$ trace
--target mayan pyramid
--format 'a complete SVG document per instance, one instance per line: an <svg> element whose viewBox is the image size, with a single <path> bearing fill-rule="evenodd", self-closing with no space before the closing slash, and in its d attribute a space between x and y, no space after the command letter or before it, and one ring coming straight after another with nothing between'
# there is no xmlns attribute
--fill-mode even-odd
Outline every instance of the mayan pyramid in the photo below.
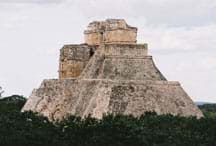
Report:
<svg viewBox="0 0 216 146"><path fill-rule="evenodd" d="M48 79L44 80L38 89L34 89L22 111L33 111L48 117L51 120L61 119L71 114L84 117L90 114L94 117L101 118L105 113L122 114L131 114L135 116L141 115L147 111L154 111L160 114L170 114L184 116L190 116L203 117L202 113L183 89L178 81L168 81L157 68L154 63L152 57L148 55L148 49L147 44L137 44L136 38L137 36L137 28L129 26L123 19L108 19L104 21L92 21L84 32L85 43L81 44L66 45L60 50L59 71L59 79Z"/></svg>

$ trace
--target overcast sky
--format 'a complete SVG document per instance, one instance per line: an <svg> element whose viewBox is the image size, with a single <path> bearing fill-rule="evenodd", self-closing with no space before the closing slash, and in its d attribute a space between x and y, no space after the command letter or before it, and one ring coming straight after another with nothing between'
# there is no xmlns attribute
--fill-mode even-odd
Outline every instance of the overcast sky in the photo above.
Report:
<svg viewBox="0 0 216 146"><path fill-rule="evenodd" d="M107 18L124 18L130 25L138 27L138 43L149 43L149 54L152 55L157 66L166 77L169 80L179 81L194 101L199 101L216 102L216 0L120 0L0 0L0 84L5 90L5 95L18 94L29 96L33 88L38 88L43 79L54 78L58 78L58 68L59 50L64 44L83 43L83 32L90 21L97 20L103 20Z"/></svg>

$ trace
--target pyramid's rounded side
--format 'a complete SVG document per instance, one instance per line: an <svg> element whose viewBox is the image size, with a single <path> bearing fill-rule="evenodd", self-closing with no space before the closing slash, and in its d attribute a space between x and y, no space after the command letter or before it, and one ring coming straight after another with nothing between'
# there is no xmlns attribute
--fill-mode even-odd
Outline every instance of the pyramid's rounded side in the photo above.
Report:
<svg viewBox="0 0 216 146"><path fill-rule="evenodd" d="M75 115L79 116L84 117L90 114L94 117L98 118L102 118L103 114L110 113L116 114L119 113L129 115L139 116L148 111L154 111L159 114L169 114L183 116L194 116L198 118L202 117L204 115L202 113L182 88L178 82L156 81L137 81L133 80L129 81L125 81L90 79L77 80L75 79L68 79L66 80L45 80L42 84L40 88L35 90L34 91L23 108L23 111L27 111L30 110L46 116L51 120L61 119L69 115Z"/></svg>

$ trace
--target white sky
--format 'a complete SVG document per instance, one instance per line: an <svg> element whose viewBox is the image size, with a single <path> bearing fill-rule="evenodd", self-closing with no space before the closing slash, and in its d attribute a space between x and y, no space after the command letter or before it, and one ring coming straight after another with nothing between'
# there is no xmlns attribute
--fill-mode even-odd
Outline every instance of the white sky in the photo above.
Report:
<svg viewBox="0 0 216 146"><path fill-rule="evenodd" d="M38 88L43 79L52 78L57 78L59 50L64 44L83 43L83 32L88 23L94 20L102 20L108 18L124 18L130 25L138 27L138 43L149 43L149 52L153 57L157 66L167 79L180 81L183 87L195 101L199 101L216 102L216 6L216 0L159 0L155 1L151 0L0 0L0 80L0 84L5 90L5 95L18 94L29 96L33 88Z"/></svg>

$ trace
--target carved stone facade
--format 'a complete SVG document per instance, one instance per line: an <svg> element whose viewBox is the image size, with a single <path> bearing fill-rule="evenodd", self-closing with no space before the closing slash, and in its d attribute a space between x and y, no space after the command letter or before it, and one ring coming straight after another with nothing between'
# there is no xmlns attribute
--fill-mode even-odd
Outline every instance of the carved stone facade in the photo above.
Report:
<svg viewBox="0 0 216 146"><path fill-rule="evenodd" d="M59 69L59 78L61 79L70 78L74 78L79 76L91 57L93 56L97 46L91 46L84 44L80 44L82 45L66 45L62 48L60 52Z"/></svg>
<svg viewBox="0 0 216 146"><path fill-rule="evenodd" d="M61 119L71 114L84 117L90 114L94 117L101 118L104 113L123 114L131 114L135 116L139 116L147 111L154 111L160 114L170 114L184 116L190 116L203 117L202 113L183 89L178 81L168 81L157 68L154 63L152 56L148 56L148 49L147 44L136 44L136 38L137 28L128 26L124 20L109 19L105 21L95 21L90 23L85 33L85 44L75 45L66 45L61 49L59 71L59 79L54 79L44 80L39 88L33 90L32 94L23 108L23 112L30 110L46 116L51 120Z"/></svg>
<svg viewBox="0 0 216 146"><path fill-rule="evenodd" d="M85 44L77 45L65 45L61 50L60 54L59 77L60 79L73 78L78 77L81 73L85 67L89 60L93 55L96 50L100 45L104 44L109 45L107 44L124 44L133 46L131 47L133 48L137 48L137 51L132 51L135 50L130 48L128 49L124 48L120 49L121 48L111 50L111 52L114 51L117 53L117 51L123 51L128 53L129 54L139 53L147 55L147 44L139 45L136 44L137 28L129 26L123 19L108 19L105 21L95 21L89 24L87 28L84 32ZM111 47L108 47L106 51L109 51Z"/></svg>
<svg viewBox="0 0 216 146"><path fill-rule="evenodd" d="M99 45L104 43L105 44L136 44L137 30L137 29L138 28L129 26L123 19L108 19L105 21L95 21L89 24L87 28L88 29L84 31L85 43L89 44L90 45Z"/></svg>

